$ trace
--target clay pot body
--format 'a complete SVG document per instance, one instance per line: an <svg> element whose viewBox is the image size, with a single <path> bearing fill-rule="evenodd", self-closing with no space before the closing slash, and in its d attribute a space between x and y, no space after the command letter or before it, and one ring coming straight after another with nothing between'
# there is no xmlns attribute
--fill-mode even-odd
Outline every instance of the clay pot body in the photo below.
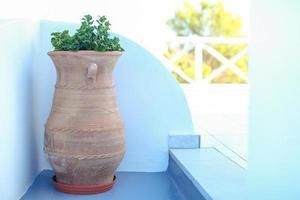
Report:
<svg viewBox="0 0 300 200"><path fill-rule="evenodd" d="M105 52L83 51L74 52L60 51L48 52L56 68L57 77L52 107L45 129L44 148L51 165L55 172L57 182L69 185L94 185L109 184L113 182L114 174L122 159L125 151L124 144L124 126L118 111L112 75L113 70L118 58L121 56L121 52Z"/></svg>

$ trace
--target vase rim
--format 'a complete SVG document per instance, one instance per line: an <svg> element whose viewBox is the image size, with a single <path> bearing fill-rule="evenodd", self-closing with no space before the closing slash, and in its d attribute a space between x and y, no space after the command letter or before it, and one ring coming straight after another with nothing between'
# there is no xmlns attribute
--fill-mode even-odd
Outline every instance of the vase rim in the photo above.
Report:
<svg viewBox="0 0 300 200"><path fill-rule="evenodd" d="M122 55L122 51L102 51L104 52L89 50L81 50L79 51L50 51L47 53L49 56L60 55L94 55L105 56L103 55L112 56L118 56Z"/></svg>

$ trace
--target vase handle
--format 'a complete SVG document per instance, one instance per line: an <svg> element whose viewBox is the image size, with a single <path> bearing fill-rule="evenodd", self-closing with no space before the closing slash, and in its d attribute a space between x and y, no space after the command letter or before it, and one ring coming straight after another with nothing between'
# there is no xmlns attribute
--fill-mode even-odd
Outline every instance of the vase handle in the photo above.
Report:
<svg viewBox="0 0 300 200"><path fill-rule="evenodd" d="M96 82L96 77L98 68L97 64L93 63L89 65L87 71L87 75L86 75L88 79L88 80L92 80L93 84L94 83Z"/></svg>

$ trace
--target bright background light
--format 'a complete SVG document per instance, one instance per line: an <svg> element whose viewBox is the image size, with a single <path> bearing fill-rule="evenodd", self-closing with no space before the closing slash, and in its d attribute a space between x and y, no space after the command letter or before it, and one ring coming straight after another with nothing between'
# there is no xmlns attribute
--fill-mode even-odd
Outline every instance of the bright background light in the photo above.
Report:
<svg viewBox="0 0 300 200"><path fill-rule="evenodd" d="M166 25L166 20L174 16L175 10L183 5L184 0L128 0L124 1L116 0L28 0L24 1L18 0L12 0L1 3L0 12L0 18L23 18L35 20L44 19L78 23L83 15L90 14L94 16L101 15L106 15L109 19L112 25L112 31L134 40L148 49L155 54L161 54L165 44L166 38L174 36L174 32L169 29ZM249 0L221 0L223 3L226 9L241 16L244 25L243 28L244 32L248 32L249 16ZM196 4L201 1L199 0L189 0L187 1ZM218 0L210 0L207 2L215 2Z"/></svg>

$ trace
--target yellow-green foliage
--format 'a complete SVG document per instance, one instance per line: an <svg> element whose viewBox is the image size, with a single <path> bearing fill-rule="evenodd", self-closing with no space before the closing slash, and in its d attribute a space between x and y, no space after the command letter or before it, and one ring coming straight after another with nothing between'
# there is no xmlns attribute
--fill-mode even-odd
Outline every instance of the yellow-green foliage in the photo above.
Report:
<svg viewBox="0 0 300 200"><path fill-rule="evenodd" d="M225 37L238 37L243 36L241 32L241 21L240 17L232 14L224 9L224 5L220 2L214 4L202 1L196 6L194 6L189 3L184 3L183 8L176 10L175 15L173 18L167 21L167 25L179 36L197 35L202 36L212 36L216 37L220 36ZM179 59L176 63L190 78L195 79L195 72L194 49L192 49L188 54ZM211 72L219 67L221 63L211 55L204 50L203 55L202 77L207 77ZM209 45L214 48L227 58L231 58L247 46L244 45L231 45L225 44L213 45ZM245 81L239 77L233 72L228 69L210 82L215 83L245 83ZM243 72L247 73L248 69L248 58L245 56L235 63ZM169 47L168 51L164 53L167 58L172 56L182 49L182 45L177 47ZM186 82L175 73L174 74L178 81L183 83Z"/></svg>

